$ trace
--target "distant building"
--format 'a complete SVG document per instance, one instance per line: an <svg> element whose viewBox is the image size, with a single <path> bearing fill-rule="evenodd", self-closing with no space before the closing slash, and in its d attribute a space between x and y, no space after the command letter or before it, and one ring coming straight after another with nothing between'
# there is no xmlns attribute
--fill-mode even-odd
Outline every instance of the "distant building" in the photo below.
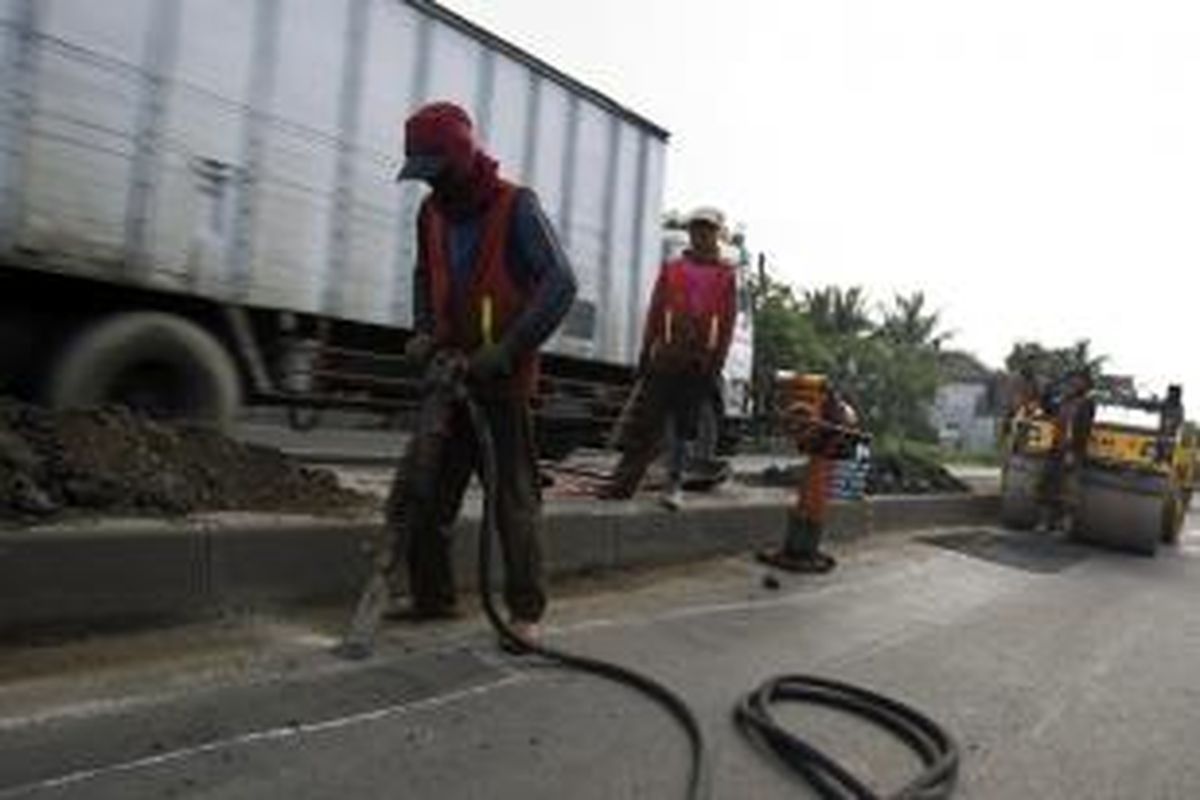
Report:
<svg viewBox="0 0 1200 800"><path fill-rule="evenodd" d="M996 433L1003 389L1001 378L968 353L957 351L947 351L939 355L939 386L928 415L943 447L965 453L982 454L993 452L996 446Z"/></svg>

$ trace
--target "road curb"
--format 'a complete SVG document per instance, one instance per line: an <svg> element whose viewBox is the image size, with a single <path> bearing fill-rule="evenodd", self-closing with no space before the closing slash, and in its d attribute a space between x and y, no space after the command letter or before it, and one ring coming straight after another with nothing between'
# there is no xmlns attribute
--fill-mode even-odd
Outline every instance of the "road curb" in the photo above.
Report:
<svg viewBox="0 0 1200 800"><path fill-rule="evenodd" d="M334 519L245 514L216 514L179 521L113 520L68 523L0 532L0 633L51 626L124 626L162 619L201 617L233 611L272 609L299 604L352 599L362 583L379 530L377 519ZM678 563L744 552L781 541L790 500L787 492L760 492L748 497L699 499L677 514L660 509L652 500L607 503L585 500L551 503L544 518L547 571L552 578L617 569ZM913 497L884 497L858 503L834 502L828 530L833 541L924 527L979 524L997 519L999 500L995 495L938 495ZM462 588L474 587L477 508L468 508L456 528L456 573Z"/></svg>

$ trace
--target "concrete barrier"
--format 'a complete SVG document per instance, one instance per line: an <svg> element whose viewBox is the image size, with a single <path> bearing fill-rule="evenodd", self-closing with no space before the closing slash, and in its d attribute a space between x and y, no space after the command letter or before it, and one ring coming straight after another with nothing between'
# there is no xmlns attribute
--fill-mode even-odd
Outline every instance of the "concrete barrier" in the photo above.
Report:
<svg viewBox="0 0 1200 800"><path fill-rule="evenodd" d="M377 520L324 519L248 514L213 514L180 521L132 520L69 523L0 532L0 633L46 626L123 626L171 618L201 617L231 611L278 608L306 602L351 601L364 579L379 531ZM551 502L545 515L547 571L552 578L617 569L670 564L744 552L781 541L791 496L784 491L761 490L695 500L681 513L664 512L650 499L609 504L588 500ZM995 495L882 497L858 503L833 503L828 536L833 541L917 528L988 523L996 519L999 503ZM456 572L462 588L474 588L478 503L470 503L456 529Z"/></svg>

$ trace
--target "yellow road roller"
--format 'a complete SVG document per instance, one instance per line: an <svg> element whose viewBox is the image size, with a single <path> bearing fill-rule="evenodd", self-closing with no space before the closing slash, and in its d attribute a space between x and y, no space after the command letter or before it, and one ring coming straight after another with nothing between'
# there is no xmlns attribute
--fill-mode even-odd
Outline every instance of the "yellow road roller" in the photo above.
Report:
<svg viewBox="0 0 1200 800"><path fill-rule="evenodd" d="M1097 399L1083 445L1058 486L1069 519L1068 532L1072 538L1152 555L1160 543L1175 543L1180 536L1196 480L1197 444L1195 432L1184 425L1180 389L1172 385L1164 399ZM1008 437L1002 489L1002 522L1011 527L1029 529L1043 519L1053 484L1048 485L1047 470L1052 469L1064 436L1060 420L1036 408L1017 413Z"/></svg>

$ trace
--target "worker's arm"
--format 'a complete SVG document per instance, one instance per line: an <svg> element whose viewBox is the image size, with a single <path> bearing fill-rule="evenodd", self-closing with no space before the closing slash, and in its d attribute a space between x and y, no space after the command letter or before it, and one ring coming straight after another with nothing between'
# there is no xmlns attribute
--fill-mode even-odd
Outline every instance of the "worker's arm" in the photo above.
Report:
<svg viewBox="0 0 1200 800"><path fill-rule="evenodd" d="M426 227L423 222L427 210L424 202L418 214L417 229L417 251L412 288L412 300L414 327L415 333L432 335L435 329L435 320L431 292L431 284L428 265L427 248L424 232Z"/></svg>
<svg viewBox="0 0 1200 800"><path fill-rule="evenodd" d="M1095 400L1091 396L1080 399L1072 414L1069 423L1072 429L1071 434L1071 441L1073 453L1079 460L1086 456L1089 441L1094 423L1096 408Z"/></svg>
<svg viewBox="0 0 1200 800"><path fill-rule="evenodd" d="M653 289L650 303L646 317L638 366L644 368L648 364L654 345L663 337L666 296L666 271L665 266L660 271Z"/></svg>
<svg viewBox="0 0 1200 800"><path fill-rule="evenodd" d="M408 338L404 346L404 353L409 365L420 368L426 366L433 354L436 346L434 338L436 327L432 296L432 289L427 256L428 251L424 236L425 227L423 220L427 211L424 203L418 215L417 234L417 257L414 269L412 291L414 327L414 335Z"/></svg>
<svg viewBox="0 0 1200 800"><path fill-rule="evenodd" d="M577 292L577 281L567 257L560 244L533 191L523 188L516 197L510 231L509 262L515 273L511 277L530 297L529 303L501 342L514 357L538 349L557 328L571 307Z"/></svg>
<svg viewBox="0 0 1200 800"><path fill-rule="evenodd" d="M737 282L735 269L730 267L727 274L727 278L721 300L718 327L718 338L714 361L715 371L719 373L723 368L730 348L737 315Z"/></svg>

